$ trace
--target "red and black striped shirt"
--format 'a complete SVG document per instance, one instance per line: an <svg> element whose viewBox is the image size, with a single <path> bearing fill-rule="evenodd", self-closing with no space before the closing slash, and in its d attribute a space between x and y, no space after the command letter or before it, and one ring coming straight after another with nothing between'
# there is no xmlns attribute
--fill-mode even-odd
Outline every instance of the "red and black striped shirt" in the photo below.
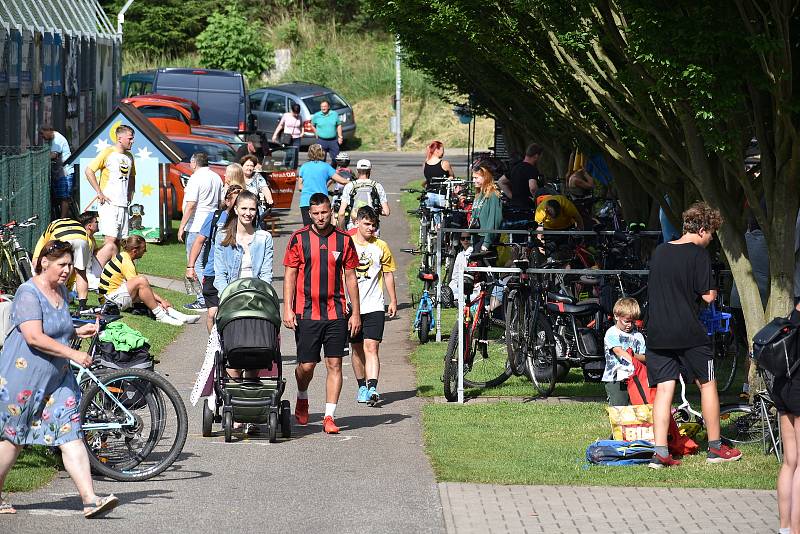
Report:
<svg viewBox="0 0 800 534"><path fill-rule="evenodd" d="M319 235L309 225L291 234L284 259L284 266L298 268L298 274L294 302L294 311L299 318L315 320L331 320L345 318L348 310L345 295L344 269L355 269L359 263L357 252L350 235L336 228L326 236Z"/></svg>

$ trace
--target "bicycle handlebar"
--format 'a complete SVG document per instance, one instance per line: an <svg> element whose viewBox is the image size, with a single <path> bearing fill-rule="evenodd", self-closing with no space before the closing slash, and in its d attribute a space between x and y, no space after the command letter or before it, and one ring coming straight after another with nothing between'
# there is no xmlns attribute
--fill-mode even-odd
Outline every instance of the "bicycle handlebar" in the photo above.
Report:
<svg viewBox="0 0 800 534"><path fill-rule="evenodd" d="M16 228L23 228L34 227L37 225L34 221L38 220L38 215L34 215L22 222L18 222L15 220L10 221L2 225L5 228L10 230Z"/></svg>

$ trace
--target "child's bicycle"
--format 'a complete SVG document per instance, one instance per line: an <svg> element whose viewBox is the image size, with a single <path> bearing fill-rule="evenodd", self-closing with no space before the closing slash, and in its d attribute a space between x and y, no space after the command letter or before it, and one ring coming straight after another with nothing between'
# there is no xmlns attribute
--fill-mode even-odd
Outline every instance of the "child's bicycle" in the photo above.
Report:
<svg viewBox="0 0 800 534"><path fill-rule="evenodd" d="M436 323L434 312L435 302L430 293L432 287L436 280L436 273L429 269L426 269L427 261L423 260L423 263L418 274L419 279L424 283L423 290L417 308L413 328L416 333L421 344L427 343L431 332L435 331ZM415 249L402 249L403 252L414 254L421 254L426 255L425 253Z"/></svg>
<svg viewBox="0 0 800 534"><path fill-rule="evenodd" d="M79 411L85 444L92 469L97 473L118 481L136 481L150 479L167 469L177 459L183 448L188 434L188 418L184 403L175 387L165 378L152 370L136 368L111 369L95 364L85 367L72 363L82 395ZM99 334L109 323L119 319L120 315L100 315L99 309L81 311L80 317L72 317L76 326L97 321L99 328L98 333L91 338L87 352L93 357L97 354ZM80 348L81 339L74 339L72 348Z"/></svg>

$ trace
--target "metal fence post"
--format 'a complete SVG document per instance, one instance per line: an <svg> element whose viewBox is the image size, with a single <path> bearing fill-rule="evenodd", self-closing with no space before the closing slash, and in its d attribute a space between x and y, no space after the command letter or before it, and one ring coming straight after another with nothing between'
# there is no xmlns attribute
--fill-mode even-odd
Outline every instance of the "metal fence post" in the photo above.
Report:
<svg viewBox="0 0 800 534"><path fill-rule="evenodd" d="M442 295L441 288L441 274L442 244L442 235L444 228L442 228L440 222L440 227L437 233L436 248L436 262L437 266L436 293L436 334L435 338L436 342L441 342L441 299Z"/></svg>
<svg viewBox="0 0 800 534"><path fill-rule="evenodd" d="M464 386L463 381L464 359L464 309L465 305L464 284L464 271L458 277L459 296L458 305L458 310L456 319L458 323L458 376L457 401L460 405L464 403Z"/></svg>

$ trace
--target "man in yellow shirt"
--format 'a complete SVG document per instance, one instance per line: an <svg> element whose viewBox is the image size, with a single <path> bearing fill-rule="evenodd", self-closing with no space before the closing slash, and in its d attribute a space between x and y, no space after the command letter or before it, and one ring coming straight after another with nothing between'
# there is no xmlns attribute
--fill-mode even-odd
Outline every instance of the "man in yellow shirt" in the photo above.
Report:
<svg viewBox="0 0 800 534"><path fill-rule="evenodd" d="M101 151L85 170L85 175L91 186L96 192L99 203L99 232L104 235L104 244L97 253L98 261L102 267L118 252L117 240L126 237L128 233L128 207L135 191L135 173L134 158L130 150L133 144L134 132L130 126L120 125L115 129L116 144ZM101 171L99 183L96 177L97 171Z"/></svg>
<svg viewBox="0 0 800 534"><path fill-rule="evenodd" d="M89 286L87 276L87 271L91 266L94 243L94 235L98 228L98 213L94 211L87 211L80 215L77 220L65 218L52 221L39 239L35 247L33 255L33 261L35 265L43 247L49 240L58 240L68 242L73 246L73 262L74 270L67 283L67 287L72 287L73 282L78 294L79 304L82 309L86 307Z"/></svg>
<svg viewBox="0 0 800 534"><path fill-rule="evenodd" d="M543 197L535 212L535 221L542 227L547 230L566 230L574 226L581 231L584 227L583 220L574 204L566 197L562 195L549 195Z"/></svg>

